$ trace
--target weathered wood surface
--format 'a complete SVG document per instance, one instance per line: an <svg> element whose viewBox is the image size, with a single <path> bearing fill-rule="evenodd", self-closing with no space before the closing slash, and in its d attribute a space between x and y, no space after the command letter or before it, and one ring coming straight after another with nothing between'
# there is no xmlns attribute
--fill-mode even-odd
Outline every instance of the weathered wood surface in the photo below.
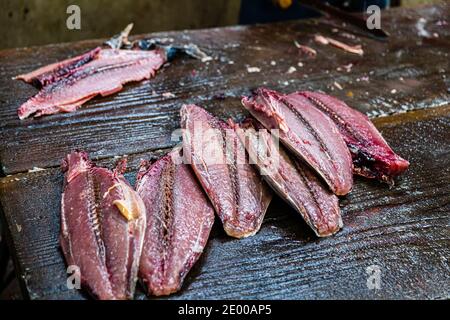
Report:
<svg viewBox="0 0 450 320"><path fill-rule="evenodd" d="M340 24L324 19L259 26L167 33L147 36L171 36L178 42L196 42L218 59L207 64L184 58L175 61L150 81L128 86L120 93L111 97L94 99L77 112L21 121L17 119L15 109L36 91L31 86L10 80L11 76L86 50L100 43L95 41L4 51L0 52L0 122L1 132L0 160L4 174L10 175L0 180L0 201L9 230L9 238L24 291L32 299L83 298L79 291L67 290L65 267L58 243L62 176L58 167L61 157L74 148L86 149L100 165L113 166L117 156L129 154L130 166L126 176L133 183L140 158L157 158L174 144L170 139L171 132L179 127L178 108L185 102L199 103L218 116L240 118L245 114L238 98L261 84L286 92L298 89L321 89L340 97L356 108L372 116L376 125L396 151L411 162L411 167L394 188L358 178L352 193L341 201L345 228L334 237L318 240L293 210L277 198L273 200L260 233L253 237L239 241L226 237L217 220L204 255L188 277L182 291L170 298L285 298L450 298L450 230L449 226L450 198L450 128L449 57L450 29L444 22L450 23L450 5L413 10L397 10L383 13L383 27L393 35L388 43L380 43L366 38L346 39L331 30ZM318 32L352 43L362 42L365 51L363 58L313 43L312 36ZM367 278L366 267L377 264L381 270L381 290L369 290L366 285ZM415 24L420 17L427 19L426 30L440 36L432 41L418 37ZM313 59L300 55L293 44L294 39L318 50L318 56ZM260 73L247 73L247 66L262 68ZM351 72L337 70L350 63L354 65ZM173 92L176 98L163 98L163 92ZM34 167L42 167L44 171L26 172ZM297 72L287 73L290 66L296 67ZM334 84L335 80L342 86L340 91Z"/></svg>
<svg viewBox="0 0 450 320"><path fill-rule="evenodd" d="M386 12L383 16L383 27L393 34L388 43L380 43L368 38L348 39L333 33L331 29L341 25L324 19L247 27L237 27L157 34L158 37L172 37L176 43L195 42L218 59L208 64L185 58L175 60L170 67L160 71L154 79L137 84L128 85L125 90L113 96L94 99L75 113L54 115L38 119L18 120L16 113L18 107L37 91L31 85L9 79L15 75L87 50L102 42L94 41L4 51L0 52L0 104L1 134L0 161L5 174L22 172L34 167L57 166L64 155L75 148L83 148L94 157L104 158L124 154L139 153L173 145L170 139L171 132L179 126L178 111L182 103L189 102L201 104L221 117L242 115L244 111L239 102L240 96L261 85L288 92L298 89L323 89L349 101L356 108L373 115L441 105L450 98L448 77L450 27L438 25L449 16L449 6L427 8L420 11ZM343 52L335 48L314 43L313 36L319 32L350 43L361 43L366 53L363 57ZM438 32L439 38L431 44L417 36L415 24L421 15L427 19L426 29L431 33ZM310 59L299 54L293 40L313 46L318 52L317 59ZM247 66L261 68L260 73L247 73ZM161 95L166 92L175 93L176 98L166 98ZM343 65L354 64L350 72L346 72ZM333 82L339 83L345 90L337 90ZM297 72L287 73L290 67L295 67ZM305 66L298 67L300 60ZM225 96L225 100L217 98Z"/></svg>

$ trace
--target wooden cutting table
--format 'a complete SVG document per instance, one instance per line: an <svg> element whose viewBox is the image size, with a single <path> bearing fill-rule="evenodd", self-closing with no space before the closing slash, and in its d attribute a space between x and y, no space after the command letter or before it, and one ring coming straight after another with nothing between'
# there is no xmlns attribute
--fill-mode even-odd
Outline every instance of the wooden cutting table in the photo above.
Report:
<svg viewBox="0 0 450 320"><path fill-rule="evenodd" d="M364 37L353 27L331 19L296 21L274 24L152 34L141 37L171 37L175 43L196 43L215 58L207 63L185 57L178 58L149 81L127 85L123 91L110 97L93 99L76 112L20 121L15 109L38 91L28 84L11 80L13 76L86 51L102 43L98 40L0 51L0 120L1 135L0 158L3 177L0 181L0 198L4 221L8 228L7 238L24 293L31 299L72 299L87 298L78 291L67 289L65 264L58 245L61 189L64 180L59 168L60 160L73 149L85 149L99 165L112 167L119 156L128 155L130 165L125 177L133 184L140 159L156 159L177 143L171 140L171 132L179 127L179 108L184 103L197 103L221 118L241 119L247 114L240 104L240 97L258 86L264 86L286 92L303 89L323 90L342 99L355 108L369 115L394 150L411 162L411 166L392 189L374 181L356 178L353 192L340 200L345 228L334 237L317 239L299 216L276 196L271 203L260 233L243 241L227 237L217 220L203 256L188 276L180 293L169 297L175 299L304 299L345 298L356 299L413 298L450 299L450 88L450 4L414 9L398 9L382 12L382 27L392 35L386 43ZM316 32L349 43L362 45L365 52L363 57L313 42ZM372 265L380 268L381 288L373 290L367 287L368 270ZM294 40L317 49L317 58L302 55L294 44ZM432 39L420 37L416 25L421 16ZM138 289L137 298L144 298L142 291Z"/></svg>

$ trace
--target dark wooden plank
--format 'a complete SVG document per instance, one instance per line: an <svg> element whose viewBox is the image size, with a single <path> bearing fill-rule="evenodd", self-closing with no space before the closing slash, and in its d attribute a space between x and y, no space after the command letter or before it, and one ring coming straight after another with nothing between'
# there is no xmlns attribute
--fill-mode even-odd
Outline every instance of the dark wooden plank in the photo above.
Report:
<svg viewBox="0 0 450 320"><path fill-rule="evenodd" d="M373 181L357 178L353 192L341 201L345 228L335 236L324 239L317 239L297 214L279 199L275 197L259 234L242 240L231 239L224 234L217 220L203 257L189 275L181 292L171 299L191 299L266 298L281 299L354 298L411 298L448 299L450 290L450 267L448 261L450 254L449 196L450 162L450 105L437 108L416 111L375 119L374 122L394 149L411 161L411 167L392 189ZM58 169L52 168L43 171L17 174L0 180L0 198L12 238L20 279L32 299L78 299L83 297L80 292L66 289L65 267L58 244L60 201L62 176ZM381 270L381 290L369 290L366 285L367 278L366 267L377 264ZM130 170L126 176L132 182L139 158L159 155L143 154L138 157L132 156ZM101 164L111 166L115 159L103 159ZM136 297L145 298L140 291Z"/></svg>
<svg viewBox="0 0 450 320"><path fill-rule="evenodd" d="M105 158L123 154L141 153L173 145L170 137L173 130L179 127L178 110L182 103L190 102L199 103L222 117L240 117L244 114L238 98L254 88L263 85L287 92L299 89L321 89L341 97L356 108L372 116L385 115L414 109L435 107L450 101L448 73L449 66L450 30L438 21L450 20L450 4L410 10L395 10L382 12L383 25L392 35L388 43L382 43L366 38L348 39L333 31L335 27L352 32L356 29L323 19L253 26L221 28L204 30L150 34L145 37L172 37L176 43L195 42L216 58L207 64L187 58L176 59L169 68L161 70L154 79L137 84L129 85L120 93L110 97L94 99L76 113L55 115L33 120L18 121L16 108L36 92L30 85L10 80L12 76L84 51L102 42L93 41L0 51L0 140L0 163L5 174L23 172L35 167L55 167L66 153L75 148L87 149L94 157ZM313 43L313 35L319 32L349 43L362 43L366 54L362 57L342 52L334 48ZM417 35L415 25L420 16L427 20L426 29L440 36L433 41L427 41ZM299 54L293 43L294 39L318 50L318 58L310 59ZM248 73L247 66L261 68L260 73ZM343 65L354 64L351 72L346 72ZM176 98L163 97L164 92L172 92ZM297 71L288 74L289 67L296 67ZM333 82L339 83L344 90L337 89ZM297 66L300 61L304 67Z"/></svg>

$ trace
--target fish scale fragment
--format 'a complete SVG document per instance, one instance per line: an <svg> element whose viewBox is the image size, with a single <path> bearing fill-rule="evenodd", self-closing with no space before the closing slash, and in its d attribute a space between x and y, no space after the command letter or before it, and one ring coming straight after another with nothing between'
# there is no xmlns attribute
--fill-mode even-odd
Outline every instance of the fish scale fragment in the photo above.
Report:
<svg viewBox="0 0 450 320"><path fill-rule="evenodd" d="M351 189L353 184L352 165L350 153L335 124L325 115L314 107L310 101L301 95L283 95L275 91L262 88L258 88L253 96L242 98L242 105L267 129L279 129L279 138L288 149L312 167L323 179L336 195L346 195Z"/></svg>
<svg viewBox="0 0 450 320"><path fill-rule="evenodd" d="M184 278L200 256L207 242L214 220L214 210L199 184L190 166L182 163L179 149L175 149L168 154L151 165L144 162L141 166L137 178L136 189L146 205L147 225L139 273L141 279L150 295L166 295L176 292L181 288Z"/></svg>
<svg viewBox="0 0 450 320"><path fill-rule="evenodd" d="M67 264L77 266L80 271L82 286L96 298L101 299L133 299L144 235L145 221L145 208L143 202L122 175L123 163L113 172L104 168L96 167L89 159L85 152L73 152L64 159L62 167L65 177L61 205L61 227L60 242Z"/></svg>
<svg viewBox="0 0 450 320"><path fill-rule="evenodd" d="M238 238L248 237L255 234L260 228L266 211L272 197L272 193L253 166L248 163L245 151L233 129L226 123L215 117L202 108L195 105L183 105L181 109L181 125L183 129L183 151L186 162L190 164L202 186L212 203L216 212L221 220L225 231L228 235Z"/></svg>

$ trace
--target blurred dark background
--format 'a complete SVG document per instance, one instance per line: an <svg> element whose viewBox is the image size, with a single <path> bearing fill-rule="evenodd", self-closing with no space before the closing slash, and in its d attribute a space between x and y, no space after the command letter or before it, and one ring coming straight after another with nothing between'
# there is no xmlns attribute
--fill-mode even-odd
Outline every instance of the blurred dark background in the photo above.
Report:
<svg viewBox="0 0 450 320"><path fill-rule="evenodd" d="M286 0L182 0L169 1L163 0L122 0L118 1L104 0L0 0L0 49L65 42L96 38L107 38L123 29L130 22L134 23L133 34L172 30L203 28L240 24L260 23L317 16L317 13L300 5L302 1ZM21 295L18 281L15 277L12 262L5 239L5 225L2 221L2 214L0 210L0 287L0 299L20 299ZM328 0L343 9L354 11L362 10L370 4L377 4L381 6L411 6L439 2L439 0ZM81 30L69 30L66 26L67 6L77 4L81 10Z"/></svg>
<svg viewBox="0 0 450 320"><path fill-rule="evenodd" d="M80 40L87 39L108 37L124 28L130 22L134 22L134 34L160 31L214 27L244 23L265 22L279 20L294 19L311 16L311 12L300 6L301 1L279 0L179 0L170 1L162 0L122 0L118 1L104 0L0 0L0 49ZM438 2L435 0L329 0L332 2L350 6L354 9L372 3L389 3L393 5L412 6L425 3ZM68 30L65 23L68 16L66 9L71 3L79 6L81 10L81 30ZM292 2L288 8L282 9L281 5Z"/></svg>
<svg viewBox="0 0 450 320"><path fill-rule="evenodd" d="M237 24L240 5L240 0L176 0L172 1L162 0L121 0L117 1L105 0L0 0L0 48L17 47L107 37L122 30L128 23L134 22L133 34L167 30L174 30L211 27ZM66 26L66 20L68 16L66 12L67 6L77 4L81 10L81 30L68 30Z"/></svg>

